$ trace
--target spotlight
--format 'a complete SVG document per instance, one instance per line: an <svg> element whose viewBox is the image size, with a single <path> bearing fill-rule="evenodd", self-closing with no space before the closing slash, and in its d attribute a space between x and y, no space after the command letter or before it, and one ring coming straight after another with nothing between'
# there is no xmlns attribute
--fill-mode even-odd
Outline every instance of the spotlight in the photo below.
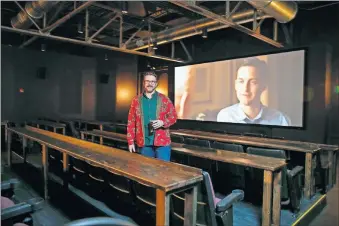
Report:
<svg viewBox="0 0 339 226"><path fill-rule="evenodd" d="M45 44L41 44L41 51L44 52L46 51L46 45Z"/></svg>
<svg viewBox="0 0 339 226"><path fill-rule="evenodd" d="M83 29L81 20L78 24L78 33L83 34Z"/></svg>
<svg viewBox="0 0 339 226"><path fill-rule="evenodd" d="M122 12L123 14L127 14L128 12L127 7L128 9L127 4L127 2L123 1L121 2L122 6L121 9L122 7Z"/></svg>
<svg viewBox="0 0 339 226"><path fill-rule="evenodd" d="M202 33L202 37L205 38L209 37L208 36L208 34L207 29L203 29Z"/></svg>
<svg viewBox="0 0 339 226"><path fill-rule="evenodd" d="M153 44L153 49L156 50L158 49L157 44L155 41Z"/></svg>

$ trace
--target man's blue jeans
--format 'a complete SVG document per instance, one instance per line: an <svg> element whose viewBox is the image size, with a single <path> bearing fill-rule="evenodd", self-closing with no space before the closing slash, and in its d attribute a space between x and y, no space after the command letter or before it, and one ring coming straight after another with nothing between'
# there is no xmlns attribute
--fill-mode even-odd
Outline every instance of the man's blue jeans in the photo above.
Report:
<svg viewBox="0 0 339 226"><path fill-rule="evenodd" d="M167 146L158 146L160 147L154 146L146 146L142 147L140 153L145 156L150 157L157 158L166 161L170 161L171 153L171 146L169 145Z"/></svg>

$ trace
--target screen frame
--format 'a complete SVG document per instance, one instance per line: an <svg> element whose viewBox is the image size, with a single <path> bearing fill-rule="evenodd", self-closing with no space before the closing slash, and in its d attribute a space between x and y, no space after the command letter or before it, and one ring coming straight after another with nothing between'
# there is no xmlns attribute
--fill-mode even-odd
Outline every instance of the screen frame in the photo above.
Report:
<svg viewBox="0 0 339 226"><path fill-rule="evenodd" d="M263 124L237 123L224 122L210 121L202 121L191 119L177 119L178 122L195 122L203 124L221 125L238 126L248 126L264 128L271 128L269 129L277 128L292 129L305 130L307 126L306 123L307 111L306 113L307 106L306 89L308 85L307 77L308 73L307 69L308 67L308 56L309 48L305 46L300 47L287 48L276 50L266 51L258 53L246 54L233 57L219 58L212 60L197 61L186 63L173 63L169 69L169 73L171 70L173 77L172 81L172 86L173 90L172 95L173 104L175 105L175 68L180 67L196 65L200 64L218 62L222 61L239 59L243 58L260 56L265 55L269 55L282 53L293 52L303 50L304 52L304 62L303 85L302 89L303 94L302 115L302 126L292 126L270 125Z"/></svg>

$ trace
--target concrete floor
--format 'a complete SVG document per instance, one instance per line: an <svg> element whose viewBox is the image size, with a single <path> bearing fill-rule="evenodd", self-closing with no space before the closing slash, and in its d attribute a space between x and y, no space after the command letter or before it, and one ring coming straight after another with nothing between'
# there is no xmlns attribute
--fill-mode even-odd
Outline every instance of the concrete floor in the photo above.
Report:
<svg viewBox="0 0 339 226"><path fill-rule="evenodd" d="M328 192L327 197L327 205L323 210L320 215L316 217L316 219L309 225L312 226L339 226L338 214L339 198L338 194L339 192L339 185L338 187L339 179L339 164L337 164L337 178L335 187L334 187Z"/></svg>

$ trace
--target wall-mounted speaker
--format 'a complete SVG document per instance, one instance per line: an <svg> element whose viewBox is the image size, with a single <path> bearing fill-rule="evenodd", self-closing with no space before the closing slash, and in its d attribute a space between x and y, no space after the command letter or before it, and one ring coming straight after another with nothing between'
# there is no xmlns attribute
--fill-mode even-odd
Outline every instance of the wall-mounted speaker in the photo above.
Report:
<svg viewBox="0 0 339 226"><path fill-rule="evenodd" d="M109 74L106 74L102 73L104 74L99 74L99 82L103 84L107 84L109 81Z"/></svg>
<svg viewBox="0 0 339 226"><path fill-rule="evenodd" d="M37 70L36 78L37 77L39 79L46 79L46 75L47 71L46 67L39 67Z"/></svg>

